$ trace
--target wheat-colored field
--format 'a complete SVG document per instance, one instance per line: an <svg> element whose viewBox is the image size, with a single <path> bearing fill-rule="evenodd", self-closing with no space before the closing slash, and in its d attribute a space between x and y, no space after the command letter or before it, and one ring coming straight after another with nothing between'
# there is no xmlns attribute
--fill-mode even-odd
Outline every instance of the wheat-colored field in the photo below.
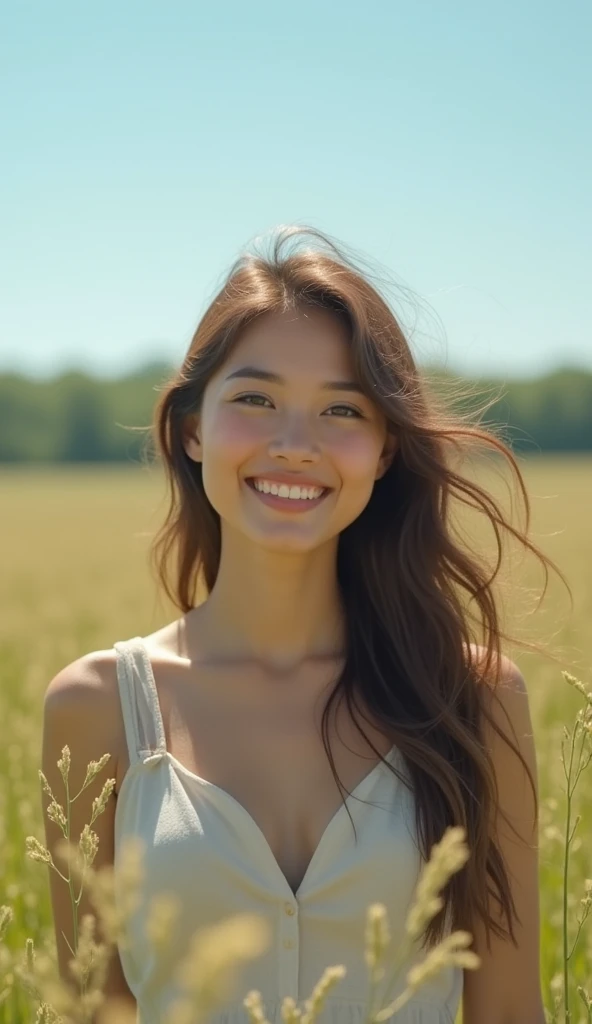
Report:
<svg viewBox="0 0 592 1024"><path fill-rule="evenodd" d="M117 468L22 469L5 467L0 473L1 513L0 720L4 731L0 752L0 903L11 907L14 915L4 932L5 947L23 952L27 938L33 938L37 949L54 948L47 868L25 856L25 838L32 834L44 842L39 780L42 704L45 687L58 670L85 652L110 647L117 640L149 633L180 614L158 591L148 566L148 545L165 512L162 474L155 468L128 466ZM560 994L564 968L563 921L565 804L561 744L565 726L571 730L583 699L564 681L560 670L565 668L592 690L592 459L538 456L520 460L532 503L531 537L561 567L573 591L573 613L563 586L552 576L542 608L534 612L543 577L532 558L507 560L503 608L505 627L524 638L546 641L557 662L542 654L505 648L518 662L528 684L538 757L541 812L541 960L545 1005L551 1010L555 993ZM592 766L582 775L572 807L572 827L577 813L583 815L571 845L567 901L571 949L575 936L587 878L592 878ZM572 1024L592 1020L576 992L576 982L592 991L592 914L584 925L569 964ZM2 955L0 967L0 1024L35 1021L36 1007ZM493 463L475 468L476 475L507 502L505 486ZM483 547L492 541L478 523L467 524Z"/></svg>

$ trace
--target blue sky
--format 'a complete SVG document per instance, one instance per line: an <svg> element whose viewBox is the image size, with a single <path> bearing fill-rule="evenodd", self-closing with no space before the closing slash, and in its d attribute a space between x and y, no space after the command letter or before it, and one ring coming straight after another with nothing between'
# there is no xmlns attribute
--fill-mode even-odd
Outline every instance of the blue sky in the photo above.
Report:
<svg viewBox="0 0 592 1024"><path fill-rule="evenodd" d="M396 283L391 296L419 361L438 360L457 372L531 376L565 364L592 366L592 207L590 194L592 77L590 69L592 10L589 1L499 3L299 0L298 4L135 0L94 4L57 1L51 4L14 4L4 7L0 35L0 72L2 96L0 368L46 378L74 366L112 377L158 357L180 362L202 313L233 260L254 238L283 223L311 224L362 254ZM396 284L411 290L412 302L400 298Z"/></svg>

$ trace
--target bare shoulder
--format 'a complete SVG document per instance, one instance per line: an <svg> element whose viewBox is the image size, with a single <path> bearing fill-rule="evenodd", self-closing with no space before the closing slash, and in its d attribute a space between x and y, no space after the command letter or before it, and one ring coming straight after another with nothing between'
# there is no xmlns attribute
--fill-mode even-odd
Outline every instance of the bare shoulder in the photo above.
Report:
<svg viewBox="0 0 592 1024"><path fill-rule="evenodd" d="M499 665L498 686L494 688L489 676L483 674L480 679L487 687L489 691L502 689L517 692L526 692L526 682L520 669L508 656L502 653ZM473 663L479 668L484 667L487 653L487 648L474 644L470 645Z"/></svg>
<svg viewBox="0 0 592 1024"><path fill-rule="evenodd" d="M488 747L495 750L497 758L512 759L513 755L507 744L507 738L514 742L525 740L532 761L532 744L533 734L528 689L526 681L519 667L506 655L502 654L495 684L490 673L479 671L485 664L487 652L486 648L471 644L474 663L478 668L479 691L482 705L485 711L483 726Z"/></svg>
<svg viewBox="0 0 592 1024"><path fill-rule="evenodd" d="M74 715L85 710L94 711L104 714L108 713L109 706L115 707L115 701L118 696L118 689L116 665L116 653L114 649L93 651L81 656L61 669L50 681L45 692L45 705L66 712L70 711Z"/></svg>
<svg viewBox="0 0 592 1024"><path fill-rule="evenodd" d="M44 733L46 740L53 738L57 741L63 737L71 737L70 745L90 753L100 746L111 755L110 774L113 774L122 748L123 728L117 678L116 653L114 649L88 652L61 669L51 680L46 689L44 699Z"/></svg>

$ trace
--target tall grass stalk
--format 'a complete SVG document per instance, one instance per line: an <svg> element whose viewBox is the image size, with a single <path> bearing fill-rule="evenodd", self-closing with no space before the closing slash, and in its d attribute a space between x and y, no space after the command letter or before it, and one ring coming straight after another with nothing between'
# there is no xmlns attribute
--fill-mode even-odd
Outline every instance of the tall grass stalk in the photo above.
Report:
<svg viewBox="0 0 592 1024"><path fill-rule="evenodd" d="M592 760L592 691L586 691L583 683L565 670L562 674L565 681L585 698L585 706L578 711L574 725L570 732L564 725L564 737L561 743L561 757L566 783L566 815L563 870L563 999L565 1024L571 1024L572 1016L570 1008L569 979L569 964L577 946L583 926L590 912L592 905L592 879L586 879L584 897L581 901L582 909L581 917L577 919L578 930L570 950L569 947L568 920L569 870L570 853L576 831L581 820L581 816L577 814L572 831L571 825L573 796L581 776ZM589 993L582 987L578 987L578 992L587 1008L588 1022L592 1024L592 1012ZM565 752L566 740L569 746L569 755L567 761ZM577 761L575 759L577 746Z"/></svg>

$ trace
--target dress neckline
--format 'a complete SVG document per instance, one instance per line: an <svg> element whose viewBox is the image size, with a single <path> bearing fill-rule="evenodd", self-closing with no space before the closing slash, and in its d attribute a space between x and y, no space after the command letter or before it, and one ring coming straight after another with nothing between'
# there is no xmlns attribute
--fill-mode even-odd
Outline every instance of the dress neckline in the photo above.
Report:
<svg viewBox="0 0 592 1024"><path fill-rule="evenodd" d="M296 899L300 898L314 871L314 867L334 830L340 824L342 816L347 813L346 808L350 802L368 795L385 765L379 761L360 781L336 809L324 829L296 890L292 888L278 862L264 833L252 815L240 801L225 789L191 771L169 751L158 752L180 772L227 804L245 823L247 828L255 835L280 881L282 885L288 889L291 896ZM399 752L395 745L385 756L385 760L390 762Z"/></svg>
<svg viewBox="0 0 592 1024"><path fill-rule="evenodd" d="M142 652L149 685L152 693L153 706L158 717L157 732L160 738L156 748L144 752L146 756L138 763L145 764L156 764L166 759L182 774L217 797L242 818L248 828L257 838L281 883L295 900L299 898L332 832L340 822L342 816L347 813L348 802L360 799L369 793L385 766L382 760L377 762L362 778L336 809L328 821L313 852L296 891L292 888L279 864L263 831L246 807L226 789L190 770L170 752L166 746L164 727L151 659L144 639L139 636L133 639ZM395 760L401 762L401 754L395 743L384 756L384 761L390 764ZM118 793L120 798L125 784L125 777Z"/></svg>

